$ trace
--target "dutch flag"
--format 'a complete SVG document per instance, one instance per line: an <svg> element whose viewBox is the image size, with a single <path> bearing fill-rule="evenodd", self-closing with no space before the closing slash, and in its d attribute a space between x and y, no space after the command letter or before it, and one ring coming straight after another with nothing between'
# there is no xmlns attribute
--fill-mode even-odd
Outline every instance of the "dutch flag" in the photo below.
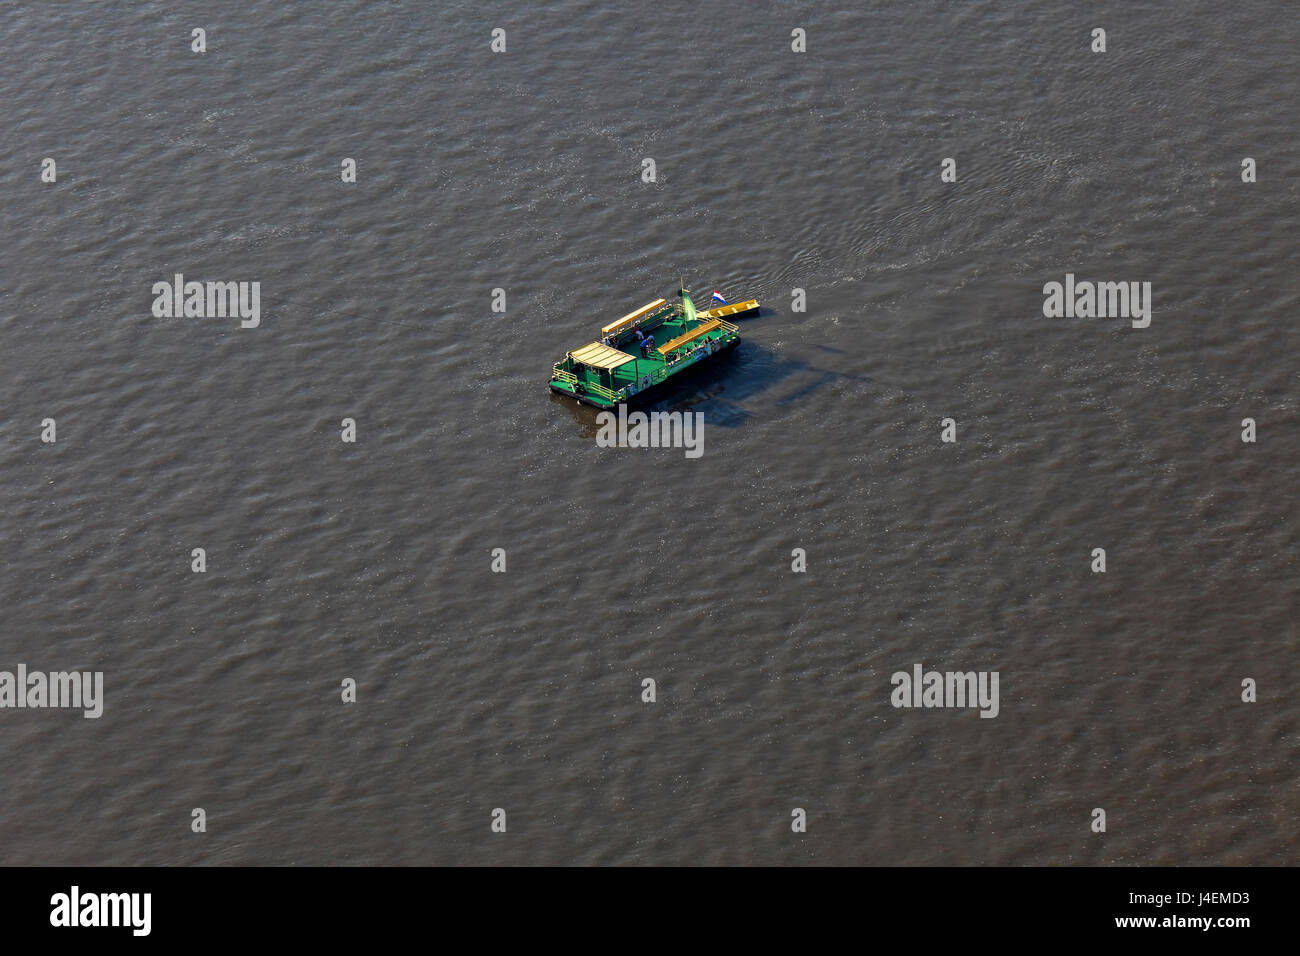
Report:
<svg viewBox="0 0 1300 956"><path fill-rule="evenodd" d="M715 289L712 293L712 299L718 301L724 305L728 305L727 301L719 291Z"/></svg>

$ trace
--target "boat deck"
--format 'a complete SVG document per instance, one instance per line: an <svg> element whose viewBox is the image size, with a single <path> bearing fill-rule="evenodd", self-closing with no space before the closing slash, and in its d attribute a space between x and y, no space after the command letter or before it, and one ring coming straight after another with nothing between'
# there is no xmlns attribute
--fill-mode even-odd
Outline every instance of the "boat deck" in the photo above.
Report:
<svg viewBox="0 0 1300 956"><path fill-rule="evenodd" d="M688 327L681 306L673 307L661 298L602 329L604 338L567 353L566 358L554 366L550 386L553 391L574 396L581 402L601 408L610 408L658 385L677 373L739 342L738 328L715 313L696 313ZM752 300L727 307L734 314L755 311L758 303ZM651 348L639 348L635 333L637 329L654 342Z"/></svg>
<svg viewBox="0 0 1300 956"><path fill-rule="evenodd" d="M689 335L708 322L695 322L688 333L681 318L674 316L652 330L644 330L647 337L654 337L655 347L647 358L637 346L635 338L629 338L619 346L623 351L635 357L634 361L614 369L612 373L612 386L615 391L644 379L648 375L654 376L668 365L667 356L659 353L658 348L676 339ZM584 383L603 383L603 374L598 370L582 365L575 374ZM700 343L714 340L726 334L726 330L720 326L716 326L694 340Z"/></svg>

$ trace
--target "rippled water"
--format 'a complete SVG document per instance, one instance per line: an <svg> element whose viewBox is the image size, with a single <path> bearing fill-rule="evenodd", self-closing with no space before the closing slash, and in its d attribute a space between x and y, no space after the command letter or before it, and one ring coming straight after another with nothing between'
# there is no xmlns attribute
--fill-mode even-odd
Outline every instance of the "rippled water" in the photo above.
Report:
<svg viewBox="0 0 1300 956"><path fill-rule="evenodd" d="M25 6L0 35L0 170L3 558L0 668L104 670L106 714L0 710L0 843L5 863L1296 863L1296 331L1297 20L1276 3L886 3L835 11L764 3L645 9L564 0L541 12L412 3ZM549 365L613 318L674 288L677 280L764 302L737 352L676 388L655 407L705 414L705 455L597 448L595 414L545 391ZM892 708L890 674L914 665L1001 673L1001 714ZM151 285L174 275L262 283L262 324L153 317ZM1153 283L1153 322L1044 318L1042 286L1065 276ZM357 158L359 182L339 182L343 156ZM58 160L58 183L39 182L44 156ZM342 678L359 682L358 703L339 702ZM1242 157L1257 159L1258 183L1240 182ZM359 442L339 442L342 418L357 420ZM507 30L507 53L489 52L491 28ZM193 547L207 549L209 571L189 572ZM207 30L208 53L190 52L191 28ZM807 550L808 573L790 573L791 549ZM793 807L808 810L808 833L790 832ZM790 52L792 28L808 31L808 53ZM957 420L957 444L938 441L944 417ZM1258 681L1259 703L1240 702L1244 677ZM1107 28L1108 52L1089 52L1095 26ZM938 180L946 156L957 158L958 183ZM191 808L207 810L207 833L190 832ZM1257 419L1259 442L1240 442L1244 417ZM489 832L495 807L508 811L508 833ZM1088 570L1095 547L1107 549L1107 574ZM57 419L58 442L39 442L45 417ZM1089 831L1093 807L1108 813L1106 834ZM656 160L658 183L641 183L642 158ZM640 702L643 678L657 680L658 702ZM489 571L496 547L507 549L508 573ZM507 289L507 315L489 309L496 287Z"/></svg>

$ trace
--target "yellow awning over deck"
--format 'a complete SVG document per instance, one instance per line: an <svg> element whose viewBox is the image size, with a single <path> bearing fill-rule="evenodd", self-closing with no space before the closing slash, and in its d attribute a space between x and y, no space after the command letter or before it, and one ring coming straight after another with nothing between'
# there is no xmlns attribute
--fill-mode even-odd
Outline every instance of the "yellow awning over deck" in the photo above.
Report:
<svg viewBox="0 0 1300 956"><path fill-rule="evenodd" d="M693 330L666 343L657 349L662 355L666 355L675 349L721 326L721 322L716 319L712 319Z"/></svg>
<svg viewBox="0 0 1300 956"><path fill-rule="evenodd" d="M602 333L606 335L612 332L619 331L626 326L634 323L639 319L655 311L667 303L665 299L660 298L608 325L602 327Z"/></svg>
<svg viewBox="0 0 1300 956"><path fill-rule="evenodd" d="M635 360L635 357L619 350L600 343L592 343L570 353L574 361L589 367L611 370Z"/></svg>

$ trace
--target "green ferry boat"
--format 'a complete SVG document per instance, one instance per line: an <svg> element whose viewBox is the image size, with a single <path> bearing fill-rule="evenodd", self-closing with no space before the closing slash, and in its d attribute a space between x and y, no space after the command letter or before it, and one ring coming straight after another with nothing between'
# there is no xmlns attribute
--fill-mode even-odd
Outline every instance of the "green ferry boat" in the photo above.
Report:
<svg viewBox="0 0 1300 956"><path fill-rule="evenodd" d="M602 328L602 339L567 353L564 359L553 366L550 390L596 408L609 409L660 386L677 374L740 343L739 329L726 319L759 310L758 300L749 300L698 313L688 290L678 289L679 304L660 298Z"/></svg>

